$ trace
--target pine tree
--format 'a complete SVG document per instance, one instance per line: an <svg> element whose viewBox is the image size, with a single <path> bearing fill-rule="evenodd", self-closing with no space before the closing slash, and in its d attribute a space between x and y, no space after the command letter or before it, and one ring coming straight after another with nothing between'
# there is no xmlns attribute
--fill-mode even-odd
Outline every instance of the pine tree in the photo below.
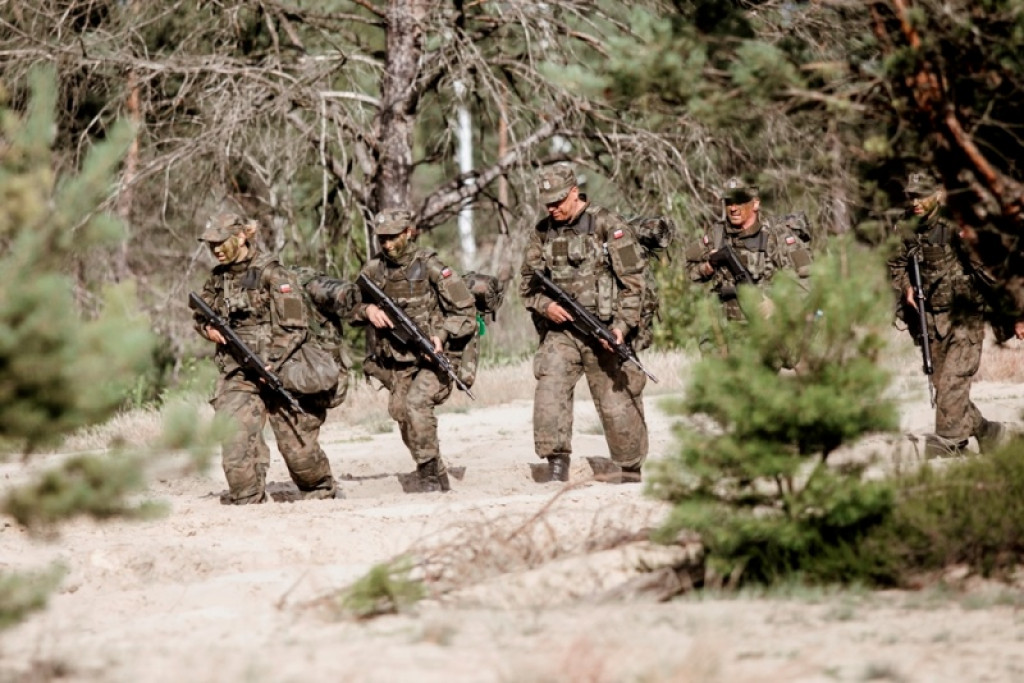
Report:
<svg viewBox="0 0 1024 683"><path fill-rule="evenodd" d="M134 296L130 285L87 294L104 302L97 317L87 321L78 314L72 282L66 271L69 255L112 244L121 234L120 222L98 209L110 192L115 172L133 132L122 124L111 130L107 140L94 149L77 175L57 179L51 166L50 145L54 133L55 91L53 74L37 70L31 79L31 98L22 117L7 109L0 114L5 145L0 162L0 239L4 245L0 269L6 276L0 294L0 437L12 447L27 451L58 440L71 430L106 420L119 406L137 374L147 369L153 342L147 322L134 313Z"/></svg>
<svg viewBox="0 0 1024 683"><path fill-rule="evenodd" d="M678 409L685 415L702 414L711 417L718 428L707 432L680 430L682 451L657 472L654 493L677 504L663 532L667 539L683 528L700 532L712 565L723 575L738 579L768 582L796 571L816 580L884 579L886 568L856 561L856 544L891 511L894 499L889 483L862 481L865 465L837 467L827 460L836 448L868 432L891 430L897 427L898 410L885 395L889 373L880 365L890 297L877 255L843 243L816 264L807 294L787 273L777 274L770 296L772 310L768 316L759 291L741 288L741 301L749 315L747 324L714 325L708 334L719 341L717 350L703 359L694 369L687 396ZM797 362L797 371L779 371L780 367Z"/></svg>
<svg viewBox="0 0 1024 683"><path fill-rule="evenodd" d="M67 267L70 255L112 244L121 232L117 221L99 209L107 197L122 154L133 134L127 126L118 126L91 152L79 173L58 179L53 171L50 145L53 138L56 91L53 72L34 71L26 107L20 114L6 108L0 109L0 268L5 277L0 290L0 439L8 453L20 453L25 460L42 445L57 442L70 431L107 420L119 407L138 375L149 367L153 341L147 322L134 313L134 290L128 285L88 294L100 301L98 316L86 320L79 311ZM126 496L143 488L142 459L137 456L108 457L75 456L30 484L8 492L2 503L2 511L30 527L45 526L82 512L98 517L147 514L153 506L126 503ZM63 574L59 566L37 573L0 575L0 628L14 623L31 610L40 608Z"/></svg>

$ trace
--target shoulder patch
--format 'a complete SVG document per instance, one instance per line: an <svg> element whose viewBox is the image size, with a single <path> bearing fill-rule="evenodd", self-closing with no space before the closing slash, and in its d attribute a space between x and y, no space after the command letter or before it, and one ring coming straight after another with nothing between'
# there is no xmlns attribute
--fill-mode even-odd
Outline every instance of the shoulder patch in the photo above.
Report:
<svg viewBox="0 0 1024 683"><path fill-rule="evenodd" d="M441 277L444 278L449 278L452 274L452 269L446 266L442 268L441 273Z"/></svg>
<svg viewBox="0 0 1024 683"><path fill-rule="evenodd" d="M710 244L710 237L706 234L705 233L702 237L703 244L706 245Z"/></svg>
<svg viewBox="0 0 1024 683"><path fill-rule="evenodd" d="M619 228L615 230L614 231L612 235L613 239L621 239L624 235L624 231L620 228Z"/></svg>
<svg viewBox="0 0 1024 683"><path fill-rule="evenodd" d="M282 283L279 287L279 291L284 294L291 293L292 289L291 285L288 283Z"/></svg>
<svg viewBox="0 0 1024 683"><path fill-rule="evenodd" d="M796 239L792 236L790 235L785 237L785 242L787 245L791 245L795 243Z"/></svg>

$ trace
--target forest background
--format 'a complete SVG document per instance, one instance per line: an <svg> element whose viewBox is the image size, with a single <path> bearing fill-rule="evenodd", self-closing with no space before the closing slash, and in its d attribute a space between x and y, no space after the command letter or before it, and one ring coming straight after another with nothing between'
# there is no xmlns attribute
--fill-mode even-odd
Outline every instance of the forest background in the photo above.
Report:
<svg viewBox="0 0 1024 683"><path fill-rule="evenodd" d="M689 286L681 265L681 248L722 211L717 192L726 178L737 174L758 185L770 214L805 211L811 220L819 263L842 276L825 323L833 349L822 349L822 376L859 354L870 362L881 349L873 336L854 339L849 349L839 347L866 320L874 326L890 309L883 282L877 281L891 225L902 213L902 182L909 170L934 171L948 190L952 214L996 283L995 313L1008 321L1024 310L1020 234L1020 94L1024 7L1020 2L428 2L424 0L143 2L141 0L0 1L0 78L4 105L0 425L12 453L32 451L81 426L136 405L161 404L174 392L209 381L209 351L192 329L185 301L212 264L195 238L206 218L215 211L239 211L262 225L262 239L287 260L351 279L368 256L368 223L383 208L404 206L415 210L423 239L464 270L479 269L514 278L526 235L542 214L532 181L535 169L559 161L573 162L591 199L625 215L670 215L682 229L676 245L657 265L664 306L656 347L669 348L695 340L706 320L699 312L704 293ZM83 506L93 515L146 514L123 499L139 482L83 460L74 476L91 484L88 497L40 495L83 491L53 478L4 509L24 523L49 522ZM502 323L485 339L488 360L518 359L530 352L533 331L512 293L500 313ZM217 426L204 434L186 416L172 422L164 448L215 443ZM873 429L886 422L853 400L849 420ZM878 389L885 379L874 374L860 389Z"/></svg>
<svg viewBox="0 0 1024 683"><path fill-rule="evenodd" d="M958 219L994 236L984 254L1018 306L1014 246L1000 236L1014 237L1021 192L1016 180L1019 63L1012 40L1020 31L1020 3L842 2L600 2L258 1L174 2L41 0L33 3L1 2L0 66L8 106L25 109L30 69L44 64L57 75L54 169L58 177L81 168L85 155L123 120L136 132L118 169L118 183L99 207L117 214L126 229L112 249L71 249L65 268L74 276L75 299L87 316L96 314L106 284L132 280L138 301L160 339L153 375L135 392L140 400L153 400L204 347L191 331L186 292L201 282L211 262L194 239L212 211L235 210L260 219L264 240L291 261L350 279L367 257L367 219L383 207L408 206L416 211L429 243L462 267L509 275L518 265L524 236L541 215L532 180L536 167L558 161L574 162L591 199L629 216L665 214L684 229L676 251L721 212L717 191L728 176L741 175L760 187L768 213L808 212L819 250L835 235L853 232L865 243L879 245L902 204L901 182L909 169L929 168L943 177ZM660 274L675 305L660 328L660 345L685 343L694 300L676 260ZM530 326L509 323L501 332L525 329L519 338L491 338L490 355L526 353Z"/></svg>

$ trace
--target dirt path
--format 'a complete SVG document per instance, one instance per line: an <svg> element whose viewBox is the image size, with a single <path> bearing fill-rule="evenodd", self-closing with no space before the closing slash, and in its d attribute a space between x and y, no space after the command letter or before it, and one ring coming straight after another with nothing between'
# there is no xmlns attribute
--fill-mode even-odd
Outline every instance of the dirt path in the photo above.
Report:
<svg viewBox="0 0 1024 683"><path fill-rule="evenodd" d="M0 634L0 681L385 681L1024 681L1024 597L1000 586L957 592L823 594L808 590L770 597L689 598L663 603L597 600L636 571L636 556L587 552L607 535L627 534L658 523L666 507L642 496L642 486L585 482L606 452L590 402L577 402L573 489L533 481L530 401L518 400L500 406L460 409L441 415L442 446L451 466L465 469L452 494L406 494L402 482L414 467L396 432L371 419L358 426L329 422L322 441L348 498L239 508L220 506L223 478L218 469L189 476L165 476L154 483L154 495L169 504L168 516L148 523L71 523L56 543L33 540L11 524L0 529L0 569L31 569L59 559L70 571L49 609ZM407 549L446 543L456 555L479 545L488 552L448 567L467 580L464 590L420 604L412 613L361 623L333 618L329 610L308 605ZM1015 419L1021 399L1017 385L983 384L975 392L980 407L995 419ZM654 458L672 453L672 422L655 396L647 400ZM926 398L905 403L904 429L925 431L930 419ZM548 504L542 523L529 526L534 557L516 545L522 538L510 533ZM287 489L287 475L276 452L269 478L279 492ZM0 484L16 479L16 465L0 465ZM926 397L912 381L907 394Z"/></svg>

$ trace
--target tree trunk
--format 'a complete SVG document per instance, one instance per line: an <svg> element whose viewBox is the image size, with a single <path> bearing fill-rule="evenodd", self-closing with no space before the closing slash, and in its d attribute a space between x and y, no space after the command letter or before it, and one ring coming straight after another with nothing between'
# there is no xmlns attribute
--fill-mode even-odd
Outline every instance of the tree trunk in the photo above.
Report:
<svg viewBox="0 0 1024 683"><path fill-rule="evenodd" d="M412 152L415 117L419 99L417 84L423 52L423 28L429 4L427 0L390 0L387 12L386 58L379 123L379 135L380 143L376 182L376 210L391 208L409 208L412 167Z"/></svg>

